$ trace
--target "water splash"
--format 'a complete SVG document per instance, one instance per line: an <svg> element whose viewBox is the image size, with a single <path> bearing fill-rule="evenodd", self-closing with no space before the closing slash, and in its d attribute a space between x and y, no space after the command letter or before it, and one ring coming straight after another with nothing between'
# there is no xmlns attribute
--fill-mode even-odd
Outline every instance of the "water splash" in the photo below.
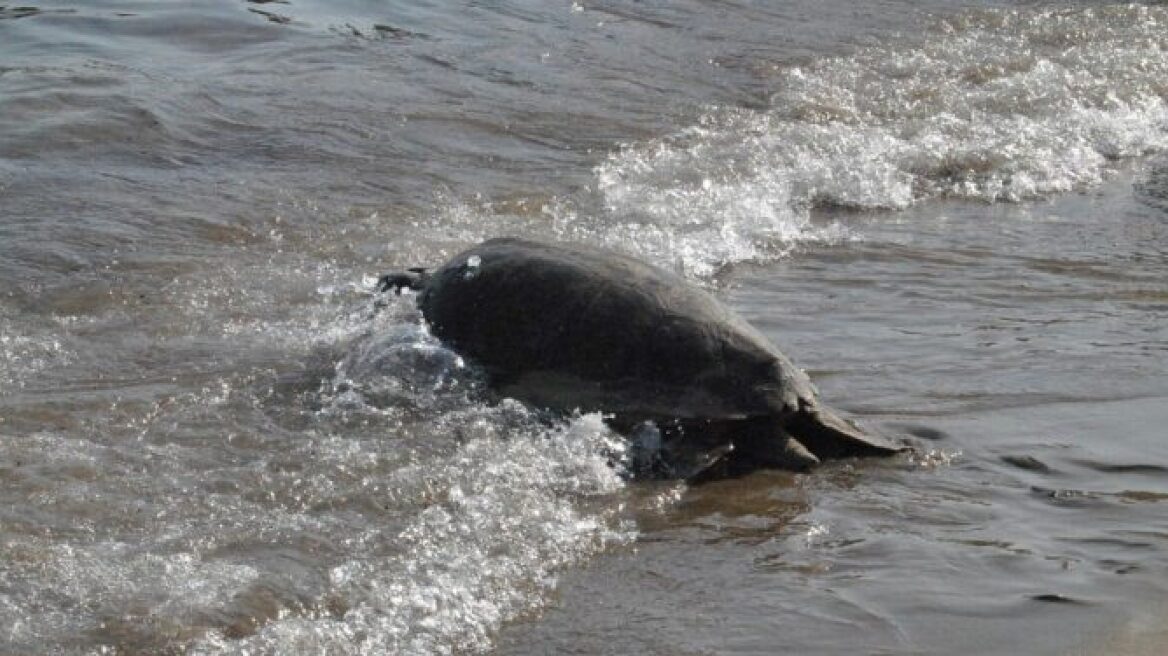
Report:
<svg viewBox="0 0 1168 656"><path fill-rule="evenodd" d="M351 556L329 570L330 593L346 600L347 609L341 614L320 613L277 618L252 636L236 641L216 633L201 640L191 653L424 653L483 652L491 647L493 634L503 622L542 605L555 585L557 571L603 549L631 540L633 530L610 517L581 510L579 499L615 493L624 484L604 453L618 453L622 448L597 415L586 415L549 432L537 426L521 406L506 402L495 409L482 409L477 418L525 424L524 428L471 439L444 460L397 472L394 482L397 494L428 499L423 508L397 531L375 526L349 538Z"/></svg>

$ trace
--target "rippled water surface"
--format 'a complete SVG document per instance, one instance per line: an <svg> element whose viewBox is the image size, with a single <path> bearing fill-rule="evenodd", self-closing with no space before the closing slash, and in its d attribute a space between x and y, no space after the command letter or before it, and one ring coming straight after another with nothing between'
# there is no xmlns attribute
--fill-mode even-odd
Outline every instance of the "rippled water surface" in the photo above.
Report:
<svg viewBox="0 0 1168 656"><path fill-rule="evenodd" d="M1168 10L1161 4L894 1L871 2L243 2L66 2L0 7L0 654L556 653L747 654L1161 654L1168 641L1168 375ZM678 270L740 311L814 376L826 400L872 429L912 442L914 453L888 460L831 463L806 476L771 471L700 486L628 478L626 444L594 414L551 421L514 402L487 402L478 370L430 336L411 299L370 293L382 270L437 263L477 240L506 233L604 245Z"/></svg>

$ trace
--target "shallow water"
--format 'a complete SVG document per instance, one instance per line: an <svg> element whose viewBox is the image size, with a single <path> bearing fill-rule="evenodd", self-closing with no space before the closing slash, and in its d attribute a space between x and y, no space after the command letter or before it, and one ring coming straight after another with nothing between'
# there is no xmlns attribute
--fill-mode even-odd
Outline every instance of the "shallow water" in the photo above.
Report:
<svg viewBox="0 0 1168 656"><path fill-rule="evenodd" d="M854 3L316 3L56 3L0 8L0 473L0 653L747 653L1096 654L1151 645L1165 614L1168 555L1168 376L1168 106L1167 10L1157 5L890 2ZM437 262L476 240L506 233L605 244L679 270L744 314L814 376L826 400L871 428L915 443L911 457L831 464L808 476L769 472L699 487L627 480L624 443L591 414L551 424L516 403L485 404L477 371L428 335L410 299L371 296L374 276L387 269Z"/></svg>

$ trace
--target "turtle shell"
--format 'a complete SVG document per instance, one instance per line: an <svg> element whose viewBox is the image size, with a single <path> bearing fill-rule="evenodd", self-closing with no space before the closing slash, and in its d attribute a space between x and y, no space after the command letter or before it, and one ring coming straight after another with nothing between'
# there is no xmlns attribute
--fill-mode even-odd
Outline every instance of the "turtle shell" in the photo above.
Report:
<svg viewBox="0 0 1168 656"><path fill-rule="evenodd" d="M816 403L812 383L767 338L709 294L671 272L629 257L585 246L551 244L509 238L491 240L460 253L428 277L418 302L435 335L485 368L499 392L541 407L561 410L604 411L635 419L741 419L766 416L782 417Z"/></svg>

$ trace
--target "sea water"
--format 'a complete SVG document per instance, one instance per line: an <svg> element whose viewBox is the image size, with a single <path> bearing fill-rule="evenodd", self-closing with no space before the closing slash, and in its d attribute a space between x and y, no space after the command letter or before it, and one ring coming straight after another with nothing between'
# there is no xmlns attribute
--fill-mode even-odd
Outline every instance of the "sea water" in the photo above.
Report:
<svg viewBox="0 0 1168 656"><path fill-rule="evenodd" d="M1159 4L992 2L358 2L125 2L0 5L0 654L886 653L973 654L1158 653L1168 593L1168 158L1168 9ZM629 445L594 413L549 419L513 401L489 402L480 371L432 337L410 297L373 294L380 272L439 263L468 245L501 234L610 246L682 273L747 317L814 377L826 401L873 430L913 442L916 451L900 458L831 463L807 475L771 472L700 486L629 478Z"/></svg>

